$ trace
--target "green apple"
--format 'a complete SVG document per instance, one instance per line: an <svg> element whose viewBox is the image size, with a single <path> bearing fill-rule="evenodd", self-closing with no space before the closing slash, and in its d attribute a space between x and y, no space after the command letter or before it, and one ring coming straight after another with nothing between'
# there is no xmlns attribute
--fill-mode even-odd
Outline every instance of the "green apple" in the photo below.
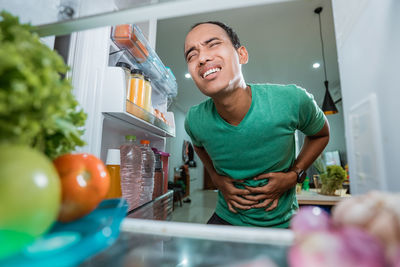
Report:
<svg viewBox="0 0 400 267"><path fill-rule="evenodd" d="M0 145L0 239L1 243L0 250L0 259L9 256L22 248L26 243L30 242L47 231L55 221L59 211L61 200L61 187L59 177L57 172L51 161L43 154L28 147L15 145Z"/></svg>

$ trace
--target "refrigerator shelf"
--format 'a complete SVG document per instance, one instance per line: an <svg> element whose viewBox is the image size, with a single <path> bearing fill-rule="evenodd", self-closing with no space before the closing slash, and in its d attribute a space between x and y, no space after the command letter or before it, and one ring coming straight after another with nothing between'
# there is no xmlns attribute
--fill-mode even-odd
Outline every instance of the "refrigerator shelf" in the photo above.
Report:
<svg viewBox="0 0 400 267"><path fill-rule="evenodd" d="M118 67L108 67L105 76L103 94L102 113L110 116L108 117L120 119L125 122L138 127L162 137L175 137L175 130L174 117L172 112L166 112L165 115L171 125L169 125L164 122L151 113L147 111L127 100L126 93L126 79L124 71Z"/></svg>
<svg viewBox="0 0 400 267"><path fill-rule="evenodd" d="M115 118L136 126L159 136L166 137L175 137L175 128L168 125L161 120L141 108L130 102L129 107L127 107L129 112L102 112L105 114L109 115L109 117Z"/></svg>

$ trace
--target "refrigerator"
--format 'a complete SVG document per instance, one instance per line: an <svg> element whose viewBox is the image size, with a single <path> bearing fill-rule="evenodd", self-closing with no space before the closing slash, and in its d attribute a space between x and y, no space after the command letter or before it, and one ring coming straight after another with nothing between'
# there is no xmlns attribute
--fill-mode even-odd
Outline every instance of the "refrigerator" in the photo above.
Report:
<svg viewBox="0 0 400 267"><path fill-rule="evenodd" d="M236 1L133 1L93 1L43 0L29 3L1 1L1 7L6 6L26 21L32 21L34 25L41 25L38 30L46 44L59 50L71 68L69 75L72 81L75 96L88 115L84 137L87 145L79 150L96 155L105 161L108 148L119 148L127 134L134 134L140 139L148 139L153 147L165 151L167 139L174 137L173 114L169 113L169 125L146 113L133 115L126 111L126 94L123 89L124 79L122 70L117 70L114 66L117 60L130 60L123 57L116 59L118 48L112 40L112 25L131 23L139 26L150 47L154 48L158 19L181 16L244 6L281 2L272 0ZM394 100L397 94L391 86L399 84L394 57L399 58L398 47L400 43L399 35L391 35L389 29L396 32L399 20L394 11L399 11L399 5L389 0L379 4L362 1L349 7L339 0L332 0L341 77L345 118L345 130L350 170L352 194L361 194L373 188L398 192L400 188L396 165L399 160L397 152L400 148L397 132L400 130L396 115L397 104ZM157 222L134 218L124 218L121 227L121 236L110 249L95 257L86 259L83 266L93 266L116 262L116 266L161 266L165 263L182 266L207 265L202 258L208 257L217 265L232 265L233 261L218 258L221 250L237 262L241 262L237 255L241 255L244 263L251 258L265 260L268 264L282 266L286 265L287 250L294 240L291 230L256 231L251 233L244 229L237 228L238 236L230 237L229 228L208 227L197 225L187 226L170 222ZM167 115L168 104L178 91L167 92L155 86L153 104L162 106ZM369 43L370 38L385 41L392 45L382 50L382 43ZM372 74L368 66L378 66L381 72ZM369 16L373 17L381 23L374 28ZM363 53L369 53L372 57L361 57ZM380 90L376 84L383 84ZM172 74L167 79L174 80ZM225 251L226 246L233 250ZM390 67L384 72L386 64Z"/></svg>

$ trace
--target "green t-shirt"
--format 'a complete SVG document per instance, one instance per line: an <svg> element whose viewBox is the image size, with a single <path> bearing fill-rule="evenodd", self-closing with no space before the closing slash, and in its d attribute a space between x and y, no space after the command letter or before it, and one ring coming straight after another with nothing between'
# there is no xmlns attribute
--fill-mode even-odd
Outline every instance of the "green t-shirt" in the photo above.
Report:
<svg viewBox="0 0 400 267"><path fill-rule="evenodd" d="M213 100L209 99L191 108L187 114L185 122L185 130L191 138L194 145L205 148L211 159L218 174L230 177L234 179L242 179L252 178L263 173L276 172L285 172L291 167L295 160L295 130L300 130L306 135L313 135L321 130L325 121L325 116L314 100L312 95L296 85L250 84L252 92L252 101L250 109L239 125L233 126L220 117L215 107ZM246 226L276 227L287 228L292 216L299 207L295 195L295 187L282 194L276 208L268 212L263 208L244 210L238 210L237 214L230 212L220 191L216 208L216 214L220 217L233 225ZM249 186L262 186L268 183L268 179L256 181L249 179L244 182Z"/></svg>

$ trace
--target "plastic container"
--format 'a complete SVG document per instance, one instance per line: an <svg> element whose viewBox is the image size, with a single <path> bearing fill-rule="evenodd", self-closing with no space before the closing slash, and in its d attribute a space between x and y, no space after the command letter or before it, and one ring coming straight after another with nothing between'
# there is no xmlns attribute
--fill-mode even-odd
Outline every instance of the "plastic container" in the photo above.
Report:
<svg viewBox="0 0 400 267"><path fill-rule="evenodd" d="M154 179L154 184L153 199L154 199L162 195L163 193L163 187L164 185L162 164L161 155L156 148L152 148L153 151L155 156L155 160Z"/></svg>
<svg viewBox="0 0 400 267"><path fill-rule="evenodd" d="M127 99L132 102L136 105L140 107L144 108L144 101L145 83L144 76L142 71L138 69L132 69L130 75L130 80L129 89L127 93Z"/></svg>
<svg viewBox="0 0 400 267"><path fill-rule="evenodd" d="M141 206L142 205L152 200L152 197L154 189L154 171L155 159L154 154L150 147L150 141L146 140L141 140L141 147L140 145L141 153L141 177L142 187L140 193L140 198L139 202Z"/></svg>
<svg viewBox="0 0 400 267"><path fill-rule="evenodd" d="M106 162L106 166L108 171L110 175L110 187L108 192L106 196L106 199L113 198L118 198L122 197L121 187L120 170L120 150L118 149L108 149Z"/></svg>
<svg viewBox="0 0 400 267"><path fill-rule="evenodd" d="M168 190L168 165L170 154L166 152L160 151L157 152L161 155L162 166L163 172L163 194L165 194Z"/></svg>
<svg viewBox="0 0 400 267"><path fill-rule="evenodd" d="M40 237L32 244L26 247L18 254L12 257L0 261L0 266L8 266L51 267L55 266L62 267L77 266L97 253L112 245L119 236L121 221L125 218L128 206L124 199L119 198L117 199L111 199L102 201L96 209L87 215L80 219L69 223L61 223L57 222L48 233ZM2 246L8 244L1 244Z"/></svg>
<svg viewBox="0 0 400 267"><path fill-rule="evenodd" d="M123 198L125 198L129 206L129 210L136 208L140 205L140 196L142 189L142 180L141 173L142 169L141 158L141 148L135 143L136 137L132 135L125 136L126 141L120 148L121 172L120 170L121 182L121 189Z"/></svg>
<svg viewBox="0 0 400 267"><path fill-rule="evenodd" d="M151 81L149 77L145 76L144 77L145 82L144 85L144 102L143 107L146 111L151 112L151 102L152 90Z"/></svg>
<svg viewBox="0 0 400 267"><path fill-rule="evenodd" d="M129 24L123 24L121 25L117 25L112 28L111 38L114 42L120 49L124 49L130 53L135 59L138 63L145 62L149 56L149 52L147 48L145 43L143 42L141 37L142 35L139 29L133 25Z"/></svg>

